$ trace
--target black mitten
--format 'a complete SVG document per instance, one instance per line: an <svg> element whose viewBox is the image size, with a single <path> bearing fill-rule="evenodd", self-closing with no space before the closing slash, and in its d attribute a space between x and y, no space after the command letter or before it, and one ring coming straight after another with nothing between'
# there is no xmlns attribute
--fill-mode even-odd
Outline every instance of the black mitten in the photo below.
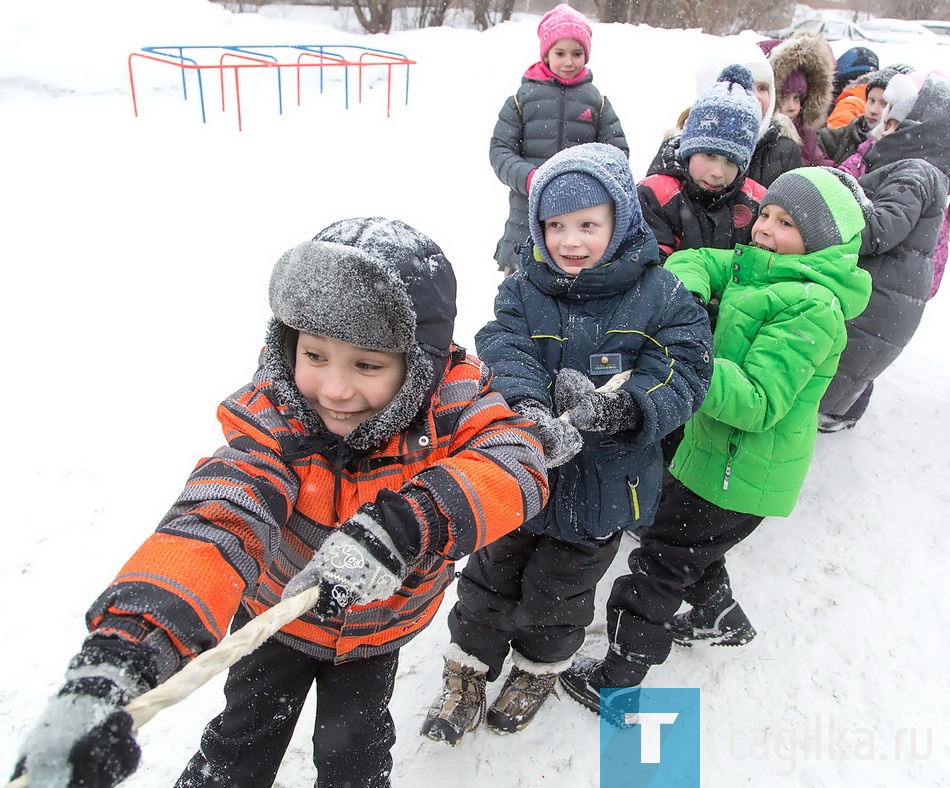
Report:
<svg viewBox="0 0 950 788"><path fill-rule="evenodd" d="M582 430L611 434L621 431L639 429L642 425L642 412L630 394L624 391L606 392L596 391L592 382L582 372L567 368L558 373L555 386L555 401L559 409L563 408L573 425Z"/></svg>
<svg viewBox="0 0 950 788"><path fill-rule="evenodd" d="M322 591L313 612L323 617L339 617L350 604L364 604L392 596L408 574L411 562L417 557L421 544L419 526L408 504L396 493L384 490L373 504L365 504L327 538L306 566L288 582L282 597L290 597L319 584Z"/></svg>
<svg viewBox="0 0 950 788"><path fill-rule="evenodd" d="M32 785L68 788L112 788L134 772L139 763L141 752L132 732L133 718L122 708L130 701L155 686L157 673L155 660L148 647L120 639L94 636L86 641L80 653L73 658L66 673L66 682L49 704L23 744L14 777L26 772Z"/></svg>
<svg viewBox="0 0 950 788"><path fill-rule="evenodd" d="M523 400L515 405L514 409L523 416L536 422L538 426L540 438L547 468L554 468L567 462L579 452L583 444L583 439L577 429L569 423L554 417L548 408L533 400Z"/></svg>

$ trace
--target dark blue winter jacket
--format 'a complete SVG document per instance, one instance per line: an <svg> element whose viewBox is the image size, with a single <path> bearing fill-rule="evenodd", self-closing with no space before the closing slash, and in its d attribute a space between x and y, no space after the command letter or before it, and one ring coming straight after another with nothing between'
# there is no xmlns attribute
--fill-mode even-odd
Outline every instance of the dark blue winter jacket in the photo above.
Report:
<svg viewBox="0 0 950 788"><path fill-rule="evenodd" d="M617 222L613 239L620 242L610 259L573 277L562 272L537 245L523 256L522 268L503 282L495 300L495 318L476 334L477 355L493 369L495 387L512 405L529 398L553 409L554 380L559 369L572 368L586 373L596 386L604 385L616 370L634 370L621 389L629 392L643 413L643 428L611 434L583 432L584 448L572 461L548 471L552 494L547 508L523 527L571 542L591 543L622 530L651 523L658 504L663 468L659 439L684 423L702 403L712 372L712 339L706 314L678 279L660 265L657 244L640 211L632 175L623 152L606 145L589 144L562 151L540 168L532 185L531 209L537 212L537 197L551 178L566 171L583 171L599 179L614 199ZM541 232L536 221L531 221L533 238Z"/></svg>

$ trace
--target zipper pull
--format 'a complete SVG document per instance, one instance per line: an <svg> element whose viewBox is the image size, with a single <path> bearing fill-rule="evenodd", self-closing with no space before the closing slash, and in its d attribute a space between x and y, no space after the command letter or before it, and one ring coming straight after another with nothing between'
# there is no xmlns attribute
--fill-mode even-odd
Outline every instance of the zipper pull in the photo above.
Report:
<svg viewBox="0 0 950 788"><path fill-rule="evenodd" d="M725 474L722 487L723 490L728 490L730 477L731 473L731 464L726 466L725 470Z"/></svg>

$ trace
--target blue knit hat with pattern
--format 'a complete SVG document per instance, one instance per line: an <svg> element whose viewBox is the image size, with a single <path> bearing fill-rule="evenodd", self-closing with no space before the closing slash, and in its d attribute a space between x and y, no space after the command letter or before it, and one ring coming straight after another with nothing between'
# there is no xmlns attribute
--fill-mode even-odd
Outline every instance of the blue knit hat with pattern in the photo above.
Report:
<svg viewBox="0 0 950 788"><path fill-rule="evenodd" d="M692 154L703 153L722 156L739 165L740 173L748 168L757 140L762 114L761 106L753 91L753 82L750 70L740 64L732 64L723 69L715 85L699 96L689 112L681 137L680 154L684 164Z"/></svg>
<svg viewBox="0 0 950 788"><path fill-rule="evenodd" d="M543 221L552 217L603 204L613 202L607 191L597 179L587 173L572 171L556 176L544 187L539 200L538 219Z"/></svg>

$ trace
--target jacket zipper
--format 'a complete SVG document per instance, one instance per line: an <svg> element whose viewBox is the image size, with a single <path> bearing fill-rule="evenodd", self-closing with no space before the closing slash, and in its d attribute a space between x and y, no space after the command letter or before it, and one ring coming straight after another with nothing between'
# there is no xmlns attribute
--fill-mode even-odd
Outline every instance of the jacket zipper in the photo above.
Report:
<svg viewBox="0 0 950 788"><path fill-rule="evenodd" d="M634 520L640 520L640 510L637 490L640 480L638 476L635 482L631 484L628 479L628 487L630 491L631 501L633 508Z"/></svg>
<svg viewBox="0 0 950 788"><path fill-rule="evenodd" d="M722 488L724 490L728 490L729 486L732 469L732 465L738 452L739 444L739 440L734 440L739 430L733 429L729 435L727 456Z"/></svg>

